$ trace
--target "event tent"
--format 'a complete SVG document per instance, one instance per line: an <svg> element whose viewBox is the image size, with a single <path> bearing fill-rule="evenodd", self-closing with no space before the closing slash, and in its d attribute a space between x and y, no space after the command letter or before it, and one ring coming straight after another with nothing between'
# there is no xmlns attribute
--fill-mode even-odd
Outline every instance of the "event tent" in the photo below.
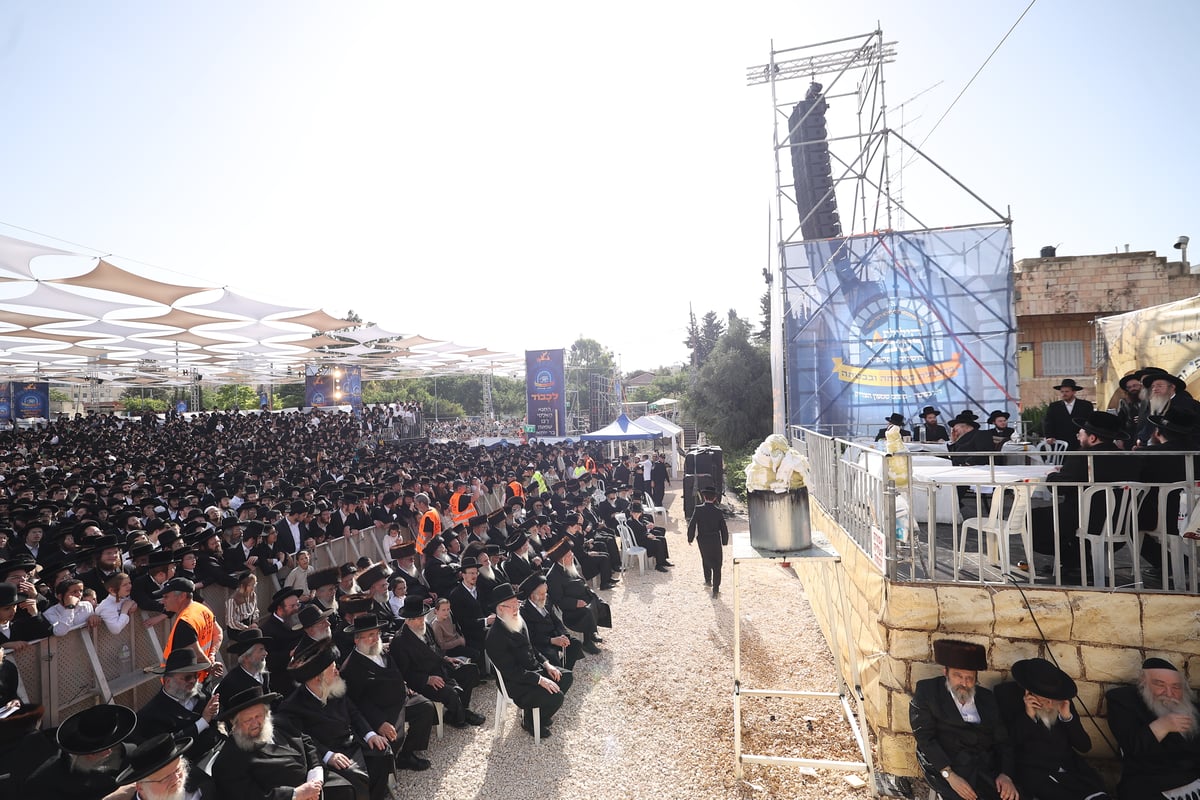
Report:
<svg viewBox="0 0 1200 800"><path fill-rule="evenodd" d="M584 434L580 438L586 441L618 441L656 439L660 436L658 431L648 429L629 419L623 412L610 424L596 431Z"/></svg>
<svg viewBox="0 0 1200 800"><path fill-rule="evenodd" d="M667 448L666 454L672 468L676 474L682 474L682 468L678 451L681 449L683 429L669 420L657 415L647 415L638 418L634 421L638 426L652 430L657 431L660 437L671 440L671 446Z"/></svg>

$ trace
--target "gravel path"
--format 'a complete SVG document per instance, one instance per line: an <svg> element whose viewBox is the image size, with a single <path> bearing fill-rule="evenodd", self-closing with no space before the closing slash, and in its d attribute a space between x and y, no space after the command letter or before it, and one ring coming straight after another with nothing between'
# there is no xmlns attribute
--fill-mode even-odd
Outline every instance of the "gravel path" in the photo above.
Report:
<svg viewBox="0 0 1200 800"><path fill-rule="evenodd" d="M727 800L734 798L868 797L867 790L850 788L841 773L831 771L807 777L794 768L747 765L743 783L734 779L732 705L732 567L727 552L721 598L712 598L703 583L698 551L686 544L682 499L670 491L665 501L672 519L668 535L674 569L669 574L626 572L618 588L601 594L611 603L615 628L604 632L604 653L577 663L574 687L556 718L552 737L537 745L519 726L518 710L509 705L498 737L492 738L495 686L488 682L476 691L471 707L489 718L484 727L459 730L447 726L444 740L434 740L427 753L434 766L424 773L400 772L397 796L459 800L489 797L504 800L589 800ZM759 688L835 690L832 659L795 575L774 565L743 570L743 685ZM859 758L851 732L835 702L748 698L744 702L743 742L747 752L851 760ZM730 521L731 530L746 530L744 515Z"/></svg>

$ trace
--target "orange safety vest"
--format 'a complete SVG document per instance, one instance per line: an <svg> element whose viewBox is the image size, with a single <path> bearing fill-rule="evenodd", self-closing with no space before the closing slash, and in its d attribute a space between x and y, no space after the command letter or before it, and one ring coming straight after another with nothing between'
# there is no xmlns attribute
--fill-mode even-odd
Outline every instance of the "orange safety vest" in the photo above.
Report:
<svg viewBox="0 0 1200 800"><path fill-rule="evenodd" d="M584 460L584 466L587 471L593 474L597 473L596 463L590 456L586 456Z"/></svg>
<svg viewBox="0 0 1200 800"><path fill-rule="evenodd" d="M441 518L439 513L435 508L431 508L422 515L419 525L416 546L417 552L423 554L426 546L432 539L441 534ZM425 521L428 519L432 521L432 531L426 531Z"/></svg>
<svg viewBox="0 0 1200 800"><path fill-rule="evenodd" d="M473 501L467 500L467 504L465 508L461 508L462 503L466 498L465 489L460 489L451 496L449 503L453 525L463 524L467 523L470 518L476 515Z"/></svg>
<svg viewBox="0 0 1200 800"><path fill-rule="evenodd" d="M174 636L176 628L180 621L184 621L196 632L198 645L203 653L211 660L215 661L215 650L217 631L217 627L214 614L202 603L193 600L181 611L177 614L170 631L163 651L164 665L174 646ZM208 671L200 671L198 681L202 681L207 677Z"/></svg>
<svg viewBox="0 0 1200 800"><path fill-rule="evenodd" d="M508 485L513 497L524 499L524 490L519 481L514 480L508 484Z"/></svg>

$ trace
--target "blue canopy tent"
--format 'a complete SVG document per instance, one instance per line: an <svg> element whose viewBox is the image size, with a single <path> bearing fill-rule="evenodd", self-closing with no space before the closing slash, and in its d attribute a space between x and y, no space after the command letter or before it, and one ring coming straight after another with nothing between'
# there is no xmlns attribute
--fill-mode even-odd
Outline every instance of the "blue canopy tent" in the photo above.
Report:
<svg viewBox="0 0 1200 800"><path fill-rule="evenodd" d="M636 422L629 419L623 412L618 418L605 427L593 432L581 435L581 439L587 441L618 441L656 439L662 434L656 430L652 430L641 426Z"/></svg>

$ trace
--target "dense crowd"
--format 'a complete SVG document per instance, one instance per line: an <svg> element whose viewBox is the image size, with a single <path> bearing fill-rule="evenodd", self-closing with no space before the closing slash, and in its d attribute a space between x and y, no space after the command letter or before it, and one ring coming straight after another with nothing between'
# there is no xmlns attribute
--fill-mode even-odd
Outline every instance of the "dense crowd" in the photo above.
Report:
<svg viewBox="0 0 1200 800"><path fill-rule="evenodd" d="M0 785L32 798L383 798L404 773L437 764L429 733L438 722L465 728L486 722L473 705L473 691L493 676L524 711L522 725L531 737L548 737L578 659L602 656L600 629L613 623L601 594L620 581L622 540L644 546L661 572L671 567L664 531L643 514L643 499L661 494L668 476L661 456L607 462L589 448L530 445L486 449L457 442L372 444L371 433L395 424L397 409L377 405L362 413L206 414L137 420L91 415L0 435L0 653L89 626L118 636L131 624L167 624L163 661L150 666L162 688L139 709L104 703L73 714L53 730L42 730L43 708L20 700L15 662L0 660ZM311 555L324 543L356 535L381 537L390 557L317 569ZM258 582L280 586L261 608Z"/></svg>

